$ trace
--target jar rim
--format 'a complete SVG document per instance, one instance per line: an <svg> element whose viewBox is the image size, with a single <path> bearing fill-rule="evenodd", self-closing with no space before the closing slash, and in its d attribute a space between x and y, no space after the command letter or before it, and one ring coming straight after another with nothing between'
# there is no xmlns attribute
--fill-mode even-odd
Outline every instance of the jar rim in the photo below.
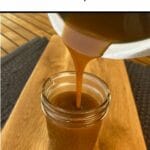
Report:
<svg viewBox="0 0 150 150"><path fill-rule="evenodd" d="M106 95L102 103L103 104L101 104L95 108L94 108L90 110L82 111L77 111L65 110L61 108L55 106L51 104L47 98L47 95L46 97L44 90L45 92L45 86L48 81L52 81L51 82L55 79L65 75L67 76L70 75L74 75L76 74L75 71L61 71L63 72L59 72L51 75L52 76L48 78L44 83L42 87L42 95L41 93L42 104L48 108L52 108L54 111L64 114L64 113L70 115L68 114L73 115L89 115L98 111L98 112L101 111L102 107L107 107L109 105L111 98L110 91L107 84L100 78L93 74L88 72L84 72L83 75L83 76L85 75L89 77L94 79L95 81L95 79L99 82L104 86L106 91Z"/></svg>

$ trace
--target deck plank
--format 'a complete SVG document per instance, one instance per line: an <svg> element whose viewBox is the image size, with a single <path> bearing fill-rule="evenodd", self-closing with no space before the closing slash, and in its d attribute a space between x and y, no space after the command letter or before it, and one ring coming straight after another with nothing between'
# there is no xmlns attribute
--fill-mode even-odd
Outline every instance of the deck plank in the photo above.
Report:
<svg viewBox="0 0 150 150"><path fill-rule="evenodd" d="M1 25L2 31L1 29L2 42L2 47L0 47L9 53L13 51L16 48L20 46L34 38L38 36L42 37L44 36L50 39L53 34L55 34L55 32L52 27L49 21L46 13L2 13L1 16Z"/></svg>
<svg viewBox="0 0 150 150"><path fill-rule="evenodd" d="M3 57L7 55L9 53L7 53L2 49L0 47L0 57Z"/></svg>
<svg viewBox="0 0 150 150"><path fill-rule="evenodd" d="M26 42L27 42L27 40L21 36L17 34L17 33L10 29L6 26L2 24L1 27L1 28L3 35L4 35L9 39L13 40L14 42L15 44L16 42L16 45L20 46Z"/></svg>
<svg viewBox="0 0 150 150"><path fill-rule="evenodd" d="M41 30L42 30L47 33L51 35L55 33L51 26L49 25L47 25L38 20L37 20L33 17L30 15L28 15L24 14L24 15L20 13L21 14L13 14L19 18L24 20L30 24L31 24Z"/></svg>
<svg viewBox="0 0 150 150"><path fill-rule="evenodd" d="M7 52L10 53L15 49L18 47L18 46L5 37L4 35L0 34L1 41L1 45L2 49L3 49Z"/></svg>
<svg viewBox="0 0 150 150"><path fill-rule="evenodd" d="M19 35L27 40L31 40L32 38L36 37L36 35L30 32L21 26L13 22L5 17L5 13L2 17L1 15L1 20L3 25L4 25L8 28L14 32L15 32Z"/></svg>
<svg viewBox="0 0 150 150"><path fill-rule="evenodd" d="M40 13L38 14L46 19L48 19L47 13Z"/></svg>
<svg viewBox="0 0 150 150"><path fill-rule="evenodd" d="M38 28L31 24L22 19L18 18L18 17L11 14L5 14L5 18L6 17L17 24L25 28L26 29L27 29L32 33L38 36L42 36L40 37L45 36L48 38L51 38L51 35Z"/></svg>
<svg viewBox="0 0 150 150"><path fill-rule="evenodd" d="M30 16L31 16L37 20L49 26L51 26L50 21L46 18L40 15L36 15L33 13L29 13L25 15Z"/></svg>

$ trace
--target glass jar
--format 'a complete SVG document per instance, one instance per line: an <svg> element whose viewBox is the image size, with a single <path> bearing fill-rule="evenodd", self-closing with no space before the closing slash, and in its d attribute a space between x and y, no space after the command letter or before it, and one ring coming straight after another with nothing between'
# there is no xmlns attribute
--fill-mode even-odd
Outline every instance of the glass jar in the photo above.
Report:
<svg viewBox="0 0 150 150"><path fill-rule="evenodd" d="M93 150L96 142L101 125L103 119L106 115L110 101L110 92L107 86L104 81L94 75L88 73L84 73L83 77L82 92L89 95L99 103L97 107L87 111L71 111L65 110L55 106L51 103L51 99L55 96L61 93L69 91L76 91L76 72L62 72L54 75L47 79L43 86L41 97L42 101L41 100L42 109L46 117L47 126L50 143L50 149L53 150Z"/></svg>

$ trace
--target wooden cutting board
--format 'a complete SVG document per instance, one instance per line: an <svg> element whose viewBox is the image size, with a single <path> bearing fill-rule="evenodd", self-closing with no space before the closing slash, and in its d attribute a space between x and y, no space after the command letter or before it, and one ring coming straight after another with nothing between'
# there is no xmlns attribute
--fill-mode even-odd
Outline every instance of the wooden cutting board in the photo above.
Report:
<svg viewBox="0 0 150 150"><path fill-rule="evenodd" d="M40 104L40 100L41 86L46 79L54 73L61 71L70 70L74 70L73 64L72 60L68 51L65 47L61 40L58 36L53 36L51 40L40 59L31 75L22 92L2 132L2 150L48 150L48 139L45 120L44 116L41 110ZM115 60L95 59L87 66L86 71L93 73L102 78L108 85L111 91L112 99L110 107L110 111L104 120L102 129L100 133L98 142L95 149L98 150L146 150L146 148L142 133L141 128L130 85L125 66L123 61Z"/></svg>

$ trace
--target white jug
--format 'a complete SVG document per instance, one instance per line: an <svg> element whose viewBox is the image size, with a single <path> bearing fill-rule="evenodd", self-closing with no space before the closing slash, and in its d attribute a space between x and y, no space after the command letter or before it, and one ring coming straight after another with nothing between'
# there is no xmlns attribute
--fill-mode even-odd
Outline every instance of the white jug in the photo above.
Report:
<svg viewBox="0 0 150 150"><path fill-rule="evenodd" d="M57 13L49 13L48 16L53 27L59 36L61 36L67 45L68 45L75 50L79 50L79 52L84 54L98 57L99 56L105 58L118 59L125 59L136 58L141 57L150 56L150 36L148 32L148 35L145 39L141 39L136 41L123 42L119 43L120 42L111 43L107 48L104 53L100 54L102 55L100 56L99 51L100 47L98 46L100 45L99 40L88 36L88 38L85 37L87 37L86 34L82 34L79 32L72 30L68 25L67 28L69 31L69 36L72 38L64 38L63 36L63 32L66 25L62 17ZM150 15L148 12L147 14L147 28L149 28L148 30L149 32L150 26ZM85 46L83 47L78 47L78 44L76 43L81 43ZM139 24L134 24L135 26ZM137 21L136 21L137 23L139 22ZM130 13L129 16L130 18ZM149 57L146 58L148 58L150 59Z"/></svg>

